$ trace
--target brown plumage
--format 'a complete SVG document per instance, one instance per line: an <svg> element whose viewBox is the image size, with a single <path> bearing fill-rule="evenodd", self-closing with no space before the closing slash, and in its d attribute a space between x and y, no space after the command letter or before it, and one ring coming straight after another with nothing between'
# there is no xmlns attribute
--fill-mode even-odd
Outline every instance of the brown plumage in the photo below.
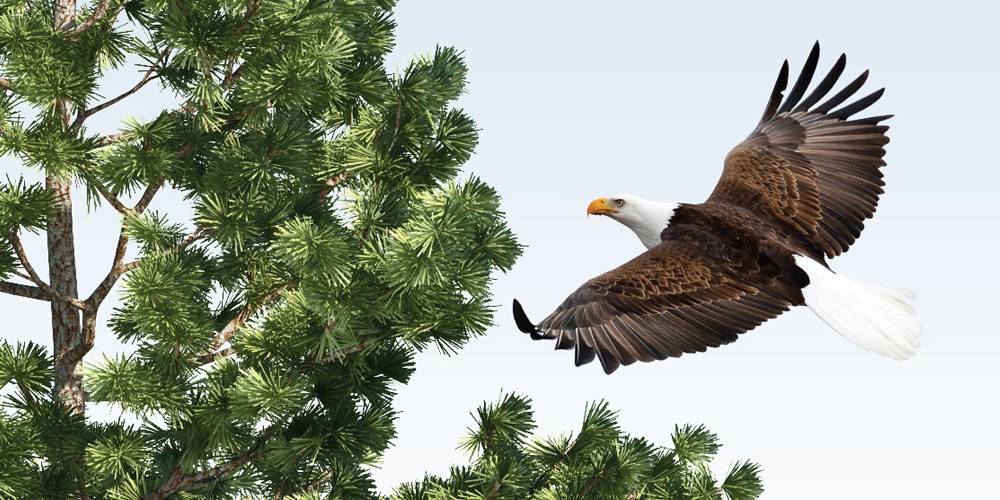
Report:
<svg viewBox="0 0 1000 500"><path fill-rule="evenodd" d="M823 102L843 71L847 60L842 54L828 74L806 95L820 55L817 42L787 98L782 97L788 82L788 62L784 62L761 120L747 138L726 156L723 172L714 191L703 204L680 204L660 236L661 243L621 266L586 282L539 324L533 324L515 299L514 314L518 328L536 339L556 339L556 349L574 349L577 366L598 358L607 374L636 361L651 361L697 352L735 341L738 335L804 302L802 290L810 279L795 263L795 255L808 256L825 265L825 258L845 253L862 231L865 220L873 216L883 184L881 171L887 127L878 124L890 116L851 119L880 98L882 89L847 104L867 78L867 71Z"/></svg>

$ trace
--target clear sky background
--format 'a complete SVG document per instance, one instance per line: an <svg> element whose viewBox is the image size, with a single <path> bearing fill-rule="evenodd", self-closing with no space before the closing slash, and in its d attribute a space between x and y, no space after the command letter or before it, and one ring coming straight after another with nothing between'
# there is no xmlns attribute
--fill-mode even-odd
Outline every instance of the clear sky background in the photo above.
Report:
<svg viewBox="0 0 1000 500"><path fill-rule="evenodd" d="M468 92L459 102L482 127L481 144L466 171L481 176L500 191L511 225L528 249L514 269L496 281L497 325L453 358L427 351L418 357L416 374L397 399L399 437L375 475L382 489L430 472L442 473L464 457L455 448L477 404L511 390L531 396L542 435L578 427L586 401L606 399L619 411L624 430L667 445L674 423L705 423L723 439L718 469L748 457L764 465L765 499L905 498L909 499L986 498L1000 490L1000 426L1000 327L994 318L1000 297L996 250L1000 241L1000 163L997 159L1000 107L1000 13L988 2L827 2L811 7L802 2L652 2L403 0L397 11L398 45L388 65L394 69L439 44L463 48L470 68ZM586 203L597 196L630 193L660 200L699 202L713 189L727 151L749 133L760 115L783 58L797 71L816 39L822 43L821 73L844 51L849 55L846 79L870 67L869 90L888 87L872 114L892 113L885 193L876 216L852 250L831 263L839 272L868 281L916 290L925 336L917 357L901 363L863 351L843 340L805 308L796 309L743 336L737 343L702 354L624 368L607 377L596 363L575 369L571 354L518 333L508 312L511 298L520 298L531 316L539 320L585 280L638 254L643 248L629 230L606 218L584 217ZM87 215L80 200L76 224L81 289L89 291L107 271L116 235L117 214L106 208ZM4 335L49 343L48 304L0 295ZM172 101L152 86L94 118L91 130L115 131L123 117L151 118ZM130 88L140 73L131 68L104 81L105 96ZM190 212L175 192L160 194L153 208L180 216ZM104 329L88 362L121 347ZM44 268L41 237L25 241L37 267ZM16 172L10 159L3 159L0 173Z"/></svg>

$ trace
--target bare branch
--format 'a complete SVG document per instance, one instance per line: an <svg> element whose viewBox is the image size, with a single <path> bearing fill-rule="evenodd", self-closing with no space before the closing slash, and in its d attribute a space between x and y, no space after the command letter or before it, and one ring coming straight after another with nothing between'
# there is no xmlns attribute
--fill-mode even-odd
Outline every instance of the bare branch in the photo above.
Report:
<svg viewBox="0 0 1000 500"><path fill-rule="evenodd" d="M22 276L31 281L46 293L49 297L54 298L67 303L81 310L85 310L85 304L81 301L75 298L67 297L57 292L48 285L37 273L29 261L26 252L20 239L16 233L12 233L8 238L17 255L21 265L27 274Z"/></svg>
<svg viewBox="0 0 1000 500"><path fill-rule="evenodd" d="M93 348L96 336L97 320L97 309L96 305L84 310L82 316L82 337L77 345L71 350L69 354L72 359L77 362L83 359L84 356Z"/></svg>
<svg viewBox="0 0 1000 500"><path fill-rule="evenodd" d="M0 281L0 292L43 301L49 301L50 299L49 295L42 289L36 286L27 285L6 281Z"/></svg>
<svg viewBox="0 0 1000 500"><path fill-rule="evenodd" d="M78 26L67 32L71 35L78 35L82 33L104 18L108 13L111 2L110 0L100 0L96 6L91 16Z"/></svg>
<svg viewBox="0 0 1000 500"><path fill-rule="evenodd" d="M126 233L126 230L123 224L118 238L111 268L99 284L95 288L85 302L90 307L95 309L101 304L115 284L120 276L126 271L122 264L127 248L129 239Z"/></svg>
<svg viewBox="0 0 1000 500"><path fill-rule="evenodd" d="M107 101L92 108L86 109L81 109L78 113L73 125L74 129L80 127L85 119L115 104L137 92L153 78L154 73L159 67L161 63L168 53L165 50L157 59L146 71L140 81L131 88L123 93Z"/></svg>
<svg viewBox="0 0 1000 500"><path fill-rule="evenodd" d="M163 186L165 179L161 177L155 182L148 185L146 189L137 202L133 210L138 214L143 212L149 205L157 192Z"/></svg>
<svg viewBox="0 0 1000 500"><path fill-rule="evenodd" d="M124 223L120 231L111 267L106 275L86 300L87 305L95 310L101 304L122 274L129 269L123 263L129 240ZM146 189L133 209L125 209L126 213L139 214L146 209L164 182L163 177L156 182L148 185Z"/></svg>

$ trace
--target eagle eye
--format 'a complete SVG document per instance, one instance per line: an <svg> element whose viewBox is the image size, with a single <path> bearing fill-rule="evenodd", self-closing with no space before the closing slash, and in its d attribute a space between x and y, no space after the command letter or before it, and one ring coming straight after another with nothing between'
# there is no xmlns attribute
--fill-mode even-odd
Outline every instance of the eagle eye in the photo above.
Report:
<svg viewBox="0 0 1000 500"><path fill-rule="evenodd" d="M623 207L625 205L625 201L622 199L618 199L614 200L614 202L619 208Z"/></svg>

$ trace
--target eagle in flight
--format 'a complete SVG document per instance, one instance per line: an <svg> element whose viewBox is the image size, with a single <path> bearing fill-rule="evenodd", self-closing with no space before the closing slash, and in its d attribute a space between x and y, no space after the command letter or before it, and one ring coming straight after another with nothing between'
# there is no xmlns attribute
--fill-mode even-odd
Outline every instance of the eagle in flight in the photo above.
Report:
<svg viewBox="0 0 1000 500"><path fill-rule="evenodd" d="M588 204L587 213L607 216L629 227L648 250L615 269L587 281L539 324L531 322L516 298L512 307L517 327L535 339L555 339L555 349L574 349L576 366L598 359L607 374L637 361L650 362L723 345L794 306L806 305L835 331L864 349L897 359L910 358L918 346L920 327L911 304L913 293L869 284L834 273L826 261L847 251L861 233L865 220L873 217L882 188L887 126L880 124L892 115L854 118L882 96L884 89L851 101L868 77L868 70L827 99L846 66L846 56L841 54L827 75L807 94L820 55L817 41L789 94L784 97L789 75L788 61L784 61L761 119L747 138L728 153L718 184L705 202L698 204L654 202L630 195L599 198Z"/></svg>

